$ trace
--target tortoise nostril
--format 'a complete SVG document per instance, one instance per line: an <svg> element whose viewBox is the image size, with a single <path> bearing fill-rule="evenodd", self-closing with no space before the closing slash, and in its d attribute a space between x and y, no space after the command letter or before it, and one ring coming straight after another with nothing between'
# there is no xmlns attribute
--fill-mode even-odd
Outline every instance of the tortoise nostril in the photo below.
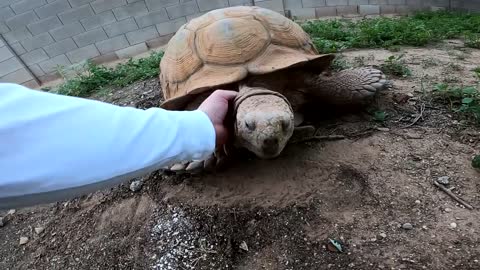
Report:
<svg viewBox="0 0 480 270"><path fill-rule="evenodd" d="M264 145L268 147L276 147L278 144L278 139L276 138L269 138L264 140Z"/></svg>
<svg viewBox="0 0 480 270"><path fill-rule="evenodd" d="M255 122L251 121L245 121L245 124L247 128L251 131L254 131L256 127Z"/></svg>

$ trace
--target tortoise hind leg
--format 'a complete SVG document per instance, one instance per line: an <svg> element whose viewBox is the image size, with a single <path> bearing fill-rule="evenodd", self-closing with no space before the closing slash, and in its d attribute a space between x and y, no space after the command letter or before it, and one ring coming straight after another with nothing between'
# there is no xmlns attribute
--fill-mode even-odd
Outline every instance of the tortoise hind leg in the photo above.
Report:
<svg viewBox="0 0 480 270"><path fill-rule="evenodd" d="M383 72L377 69L368 67L349 69L340 71L330 76L318 75L311 77L305 79L306 87L300 90L310 95L320 98L328 103L337 105L360 104L373 97L379 92L391 87L391 83L386 78Z"/></svg>

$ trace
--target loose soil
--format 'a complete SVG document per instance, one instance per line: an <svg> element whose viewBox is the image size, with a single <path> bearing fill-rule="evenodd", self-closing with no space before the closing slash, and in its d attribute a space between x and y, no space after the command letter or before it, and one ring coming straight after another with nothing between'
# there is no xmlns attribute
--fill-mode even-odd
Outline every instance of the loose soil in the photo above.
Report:
<svg viewBox="0 0 480 270"><path fill-rule="evenodd" d="M480 64L480 51L464 48L462 42L451 40L428 48L403 48L398 53L382 50L353 50L341 54L349 63L379 66L387 56L404 54L413 76L405 78L390 77L394 87L380 96L378 102L366 112L322 118L315 122L322 135L345 135L345 140L310 142L289 145L279 159L265 161L249 158L237 160L226 170L213 174L180 176L158 171L142 177L144 184L139 192L129 191L129 183L68 201L16 210L14 214L0 213L6 223L0 229L0 269L480 269L480 174L472 169L470 164L472 156L478 153L480 130L455 116L443 105L429 101L428 93L436 83L445 82L470 85L478 83L471 69ZM91 98L124 106L143 108L158 106L162 98L158 79L152 79ZM431 183L441 176L448 176L454 193L473 205L474 210L467 210ZM386 121L374 121L371 112L377 110L386 111ZM329 243L330 239L340 244L343 252L339 252ZM29 241L23 245L19 244L20 237L28 237ZM37 235L34 227L45 227L44 231ZM405 223L411 223L412 229L402 228Z"/></svg>

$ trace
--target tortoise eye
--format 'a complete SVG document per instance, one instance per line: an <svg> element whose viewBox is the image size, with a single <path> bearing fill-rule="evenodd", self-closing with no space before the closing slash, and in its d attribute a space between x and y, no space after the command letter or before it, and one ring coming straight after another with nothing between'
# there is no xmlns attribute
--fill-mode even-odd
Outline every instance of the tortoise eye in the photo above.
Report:
<svg viewBox="0 0 480 270"><path fill-rule="evenodd" d="M287 131L290 126L290 121L285 121L287 120L283 121L281 122L283 123L281 123L283 131Z"/></svg>
<svg viewBox="0 0 480 270"><path fill-rule="evenodd" d="M245 124L247 128L251 131L254 131L256 127L255 122L251 121L246 121Z"/></svg>

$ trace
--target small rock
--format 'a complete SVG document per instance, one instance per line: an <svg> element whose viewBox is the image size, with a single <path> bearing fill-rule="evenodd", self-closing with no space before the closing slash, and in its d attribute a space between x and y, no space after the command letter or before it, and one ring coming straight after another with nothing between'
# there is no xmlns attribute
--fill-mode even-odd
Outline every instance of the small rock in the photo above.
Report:
<svg viewBox="0 0 480 270"><path fill-rule="evenodd" d="M34 228L34 229L36 233L36 234L40 234L44 231L44 227L38 227Z"/></svg>
<svg viewBox="0 0 480 270"><path fill-rule="evenodd" d="M376 129L379 131L385 132L389 132L391 130L389 128L377 127Z"/></svg>
<svg viewBox="0 0 480 270"><path fill-rule="evenodd" d="M407 230L411 230L413 229L413 225L410 223L404 223L402 226L403 229Z"/></svg>
<svg viewBox="0 0 480 270"><path fill-rule="evenodd" d="M132 181L130 185L130 190L134 192L136 192L140 190L142 188L143 182L139 180L135 180L137 181Z"/></svg>
<svg viewBox="0 0 480 270"><path fill-rule="evenodd" d="M445 208L444 211L448 213L452 211L453 210L449 208Z"/></svg>
<svg viewBox="0 0 480 270"><path fill-rule="evenodd" d="M19 244L22 245L26 244L28 242L28 238L26 237L20 237Z"/></svg>
<svg viewBox="0 0 480 270"><path fill-rule="evenodd" d="M240 243L240 248L243 250L248 251L248 246L245 241L242 241L241 245Z"/></svg>
<svg viewBox="0 0 480 270"><path fill-rule="evenodd" d="M450 223L450 227L454 229L455 227L456 229L457 225L455 222L451 222L453 223Z"/></svg>
<svg viewBox="0 0 480 270"><path fill-rule="evenodd" d="M5 224L4 217L0 217L0 227L3 227Z"/></svg>
<svg viewBox="0 0 480 270"><path fill-rule="evenodd" d="M8 211L7 214L7 215L11 215L15 214L16 210L14 209L12 209Z"/></svg>
<svg viewBox="0 0 480 270"><path fill-rule="evenodd" d="M420 204L422 202L420 200L416 200L415 203L416 204Z"/></svg>
<svg viewBox="0 0 480 270"><path fill-rule="evenodd" d="M439 177L437 180L437 182L443 185L448 185L449 183L449 177L447 176L441 176L443 177Z"/></svg>
<svg viewBox="0 0 480 270"><path fill-rule="evenodd" d="M385 239L387 237L386 233L381 233L379 234L380 238Z"/></svg>

